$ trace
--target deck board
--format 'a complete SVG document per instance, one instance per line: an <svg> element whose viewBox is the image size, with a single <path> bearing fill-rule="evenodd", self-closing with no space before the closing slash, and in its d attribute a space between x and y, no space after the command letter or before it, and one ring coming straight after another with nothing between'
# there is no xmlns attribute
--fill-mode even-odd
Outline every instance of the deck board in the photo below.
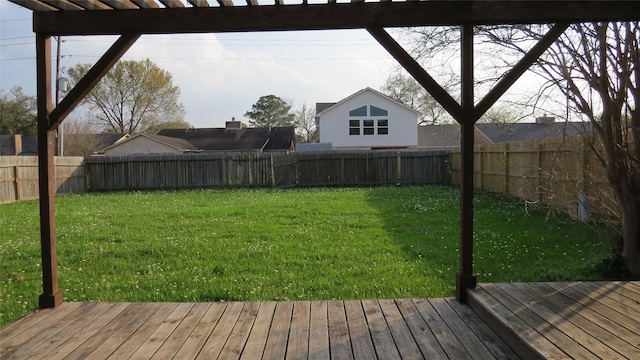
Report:
<svg viewBox="0 0 640 360"><path fill-rule="evenodd" d="M522 283L500 284L480 284L478 288L469 292L471 307L521 356L529 358L558 358L631 359L640 358L640 324L636 316L631 315L640 313L640 303L636 301L638 282L569 282L567 283Z"/></svg>
<svg viewBox="0 0 640 360"><path fill-rule="evenodd" d="M343 300L287 302L175 303L66 303L55 309L36 311L0 330L0 359L152 359L318 359L516 359L520 356L528 358L640 358L640 319L631 315L640 311L638 282L607 282L585 283L555 283L482 284L470 292L471 308L452 299Z"/></svg>

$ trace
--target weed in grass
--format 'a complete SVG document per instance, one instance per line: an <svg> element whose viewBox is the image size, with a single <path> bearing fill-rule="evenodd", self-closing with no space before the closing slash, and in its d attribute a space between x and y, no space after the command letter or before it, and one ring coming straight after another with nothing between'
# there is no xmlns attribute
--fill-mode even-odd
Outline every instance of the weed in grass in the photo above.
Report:
<svg viewBox="0 0 640 360"><path fill-rule="evenodd" d="M459 254L459 189L447 187L384 187L376 188L197 190L87 194L57 198L57 227L60 286L67 301L244 301L441 297L453 295ZM608 245L591 229L560 215L550 217L545 210L526 209L520 201L491 193L478 192L475 201L475 269L481 282L599 279L598 270L595 266L609 255ZM0 241L0 324L6 324L36 307L41 284L37 201L0 205L2 227Z"/></svg>

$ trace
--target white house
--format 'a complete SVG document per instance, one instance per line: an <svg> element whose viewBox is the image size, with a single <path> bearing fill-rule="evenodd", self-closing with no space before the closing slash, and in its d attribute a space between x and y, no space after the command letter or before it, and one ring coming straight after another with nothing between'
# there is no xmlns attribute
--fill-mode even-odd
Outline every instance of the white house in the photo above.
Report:
<svg viewBox="0 0 640 360"><path fill-rule="evenodd" d="M334 149L347 149L406 148L418 146L418 128L417 121L419 112L371 88L365 88L334 104L330 103L316 103L316 120L320 130L320 143L332 143Z"/></svg>
<svg viewBox="0 0 640 360"><path fill-rule="evenodd" d="M132 154L163 154L170 153L177 154L191 152L198 152L200 150L186 140L164 136L148 134L136 134L125 140L116 143L108 147L104 148L102 152L107 156L124 156Z"/></svg>

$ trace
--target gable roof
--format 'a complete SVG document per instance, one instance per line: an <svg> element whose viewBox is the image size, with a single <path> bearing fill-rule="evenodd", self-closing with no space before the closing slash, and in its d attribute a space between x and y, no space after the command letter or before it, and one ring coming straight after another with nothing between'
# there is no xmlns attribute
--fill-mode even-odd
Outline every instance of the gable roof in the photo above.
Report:
<svg viewBox="0 0 640 360"><path fill-rule="evenodd" d="M191 151L195 151L200 150L189 142L185 140L181 139L158 135L139 133L141 134L136 134L126 139L115 143L100 150L103 152L126 143L134 140L140 137L143 137L170 147L175 149L180 152Z"/></svg>
<svg viewBox="0 0 640 360"><path fill-rule="evenodd" d="M370 92L374 94L398 105L418 115L420 114L420 112L390 97L384 94L369 87L367 87L352 94L336 103L316 103L316 109L322 109L316 113L316 117L320 117L325 113L330 111L352 99L366 92Z"/></svg>
<svg viewBox="0 0 640 360"><path fill-rule="evenodd" d="M206 151L243 150L288 150L292 149L295 142L295 127L273 127L271 128L246 128L236 129L214 128L180 129L166 129L160 130L157 134L161 136L172 138L181 139L188 142L197 148Z"/></svg>
<svg viewBox="0 0 640 360"><path fill-rule="evenodd" d="M418 146L424 148L438 148L442 149L454 147L459 147L461 144L461 137L460 126L453 124L445 124L443 125L422 125L418 126ZM492 142L476 128L474 130L474 145L484 145Z"/></svg>

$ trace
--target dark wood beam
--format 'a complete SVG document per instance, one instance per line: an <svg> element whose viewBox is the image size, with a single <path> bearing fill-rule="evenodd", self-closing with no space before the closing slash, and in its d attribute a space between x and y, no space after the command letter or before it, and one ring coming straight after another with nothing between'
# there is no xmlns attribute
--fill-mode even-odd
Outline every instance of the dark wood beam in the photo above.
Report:
<svg viewBox="0 0 640 360"><path fill-rule="evenodd" d="M44 35L36 34L37 76L38 156L40 216L41 250L43 291L39 298L39 308L48 308L60 305L63 300L63 296L58 287L57 255L55 209L55 198L56 186L54 156L55 133L50 129L49 114L53 107L52 98L51 75L51 37Z"/></svg>
<svg viewBox="0 0 640 360"><path fill-rule="evenodd" d="M502 1L477 0L473 1L425 1L310 4L279 6L270 5L250 6L141 9L128 11L34 11L34 32L41 33L67 35L98 35L132 33L152 34L303 30L340 29L364 28L368 26L394 27L442 25L542 23L600 21L640 21L640 7L636 1Z"/></svg>
<svg viewBox="0 0 640 360"><path fill-rule="evenodd" d="M436 82L421 65L396 42L383 28L375 26L369 26L367 30L403 67L407 72L413 76L415 80L419 82L446 111L456 119L461 119L462 115L462 109L455 99L452 98L449 93Z"/></svg>
<svg viewBox="0 0 640 360"><path fill-rule="evenodd" d="M135 42L140 36L140 34L125 34L120 37L95 64L69 93L51 113L49 117L50 122L49 127L50 130L56 129L58 126L68 115L84 98L125 53Z"/></svg>
<svg viewBox="0 0 640 360"><path fill-rule="evenodd" d="M570 23L558 23L553 26L547 34L540 39L532 49L528 51L525 55L483 98L476 107L474 117L476 121L517 81L529 68L562 34L569 26Z"/></svg>
<svg viewBox="0 0 640 360"><path fill-rule="evenodd" d="M460 268L456 278L456 299L465 304L467 298L466 291L476 287L476 278L473 272L473 239L474 229L473 225L474 217L473 207L474 187L474 131L476 119L474 117L474 68L473 25L467 24L462 26L461 41L461 101L463 117L458 120L461 126L461 175L462 179L461 190L460 223L460 244L459 248Z"/></svg>

